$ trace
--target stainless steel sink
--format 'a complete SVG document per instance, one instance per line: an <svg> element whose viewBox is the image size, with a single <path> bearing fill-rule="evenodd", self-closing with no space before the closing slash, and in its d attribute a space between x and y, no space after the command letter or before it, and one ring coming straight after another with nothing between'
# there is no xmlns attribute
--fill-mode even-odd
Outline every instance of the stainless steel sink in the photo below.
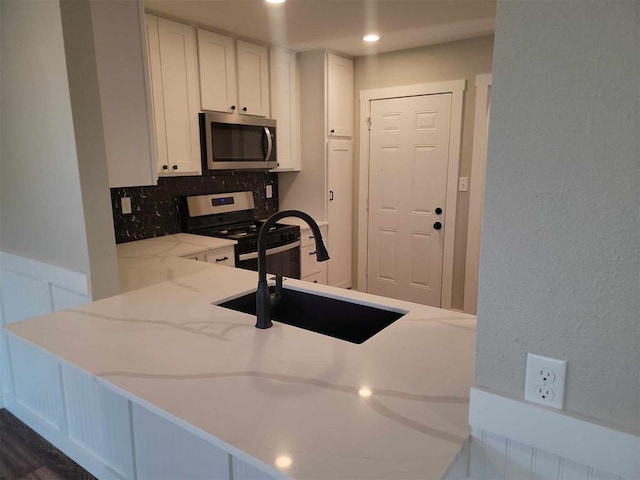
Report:
<svg viewBox="0 0 640 480"><path fill-rule="evenodd" d="M282 292L282 298L278 305L273 307L271 313L272 320L301 328L357 344L361 344L406 314L406 312L399 312L358 304L343 300L325 297L305 292L284 288ZM254 292L220 304L219 306L253 315L256 315L256 294Z"/></svg>

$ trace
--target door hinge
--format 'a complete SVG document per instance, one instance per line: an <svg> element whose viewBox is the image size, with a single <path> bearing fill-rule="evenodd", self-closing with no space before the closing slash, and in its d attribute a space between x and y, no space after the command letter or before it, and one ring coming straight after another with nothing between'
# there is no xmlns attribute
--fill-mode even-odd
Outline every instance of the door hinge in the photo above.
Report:
<svg viewBox="0 0 640 480"><path fill-rule="evenodd" d="M371 126L372 122L371 121L371 117L367 117L366 121L368 128L369 132L371 130Z"/></svg>
<svg viewBox="0 0 640 480"><path fill-rule="evenodd" d="M366 202L366 211L369 212L369 200L367 197Z"/></svg>

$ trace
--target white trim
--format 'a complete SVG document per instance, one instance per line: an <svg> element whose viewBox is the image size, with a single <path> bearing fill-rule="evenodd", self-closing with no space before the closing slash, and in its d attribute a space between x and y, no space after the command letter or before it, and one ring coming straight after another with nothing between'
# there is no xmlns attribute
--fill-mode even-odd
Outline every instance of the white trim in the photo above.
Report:
<svg viewBox="0 0 640 480"><path fill-rule="evenodd" d="M553 410L490 393L473 387L470 393L469 423L472 427L482 429L600 470L629 479L640 478L640 437L602 426Z"/></svg>
<svg viewBox="0 0 640 480"><path fill-rule="evenodd" d="M367 120L370 113L370 102L374 100L401 97L448 93L452 94L451 126L450 130L445 222L443 262L441 308L450 309L451 305L453 273L453 263L458 174L460 158L463 95L466 88L466 79L452 81L365 90L360 92L360 137L358 215L358 227L357 290L367 292L366 277L368 238L368 213L367 208L369 185L369 140Z"/></svg>
<svg viewBox="0 0 640 480"><path fill-rule="evenodd" d="M83 295L89 295L89 288L87 274L73 271L24 257L14 255L4 252L0 252L0 270L4 270L39 279L47 283L54 284Z"/></svg>
<svg viewBox="0 0 640 480"><path fill-rule="evenodd" d="M489 125L489 112L491 99L490 94L492 82L492 74L482 74L476 76L476 93L472 161L469 197L469 208L466 259L464 294L464 313L476 314L480 247L483 201L486 170L488 129Z"/></svg>

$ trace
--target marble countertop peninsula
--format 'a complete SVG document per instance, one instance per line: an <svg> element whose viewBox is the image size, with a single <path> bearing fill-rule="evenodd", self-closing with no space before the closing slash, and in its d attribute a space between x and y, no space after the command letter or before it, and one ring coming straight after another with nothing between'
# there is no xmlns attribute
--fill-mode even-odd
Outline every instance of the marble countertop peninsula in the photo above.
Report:
<svg viewBox="0 0 640 480"><path fill-rule="evenodd" d="M205 263L183 258L216 249L235 245L237 241L183 233L170 235L129 242L116 245L118 258L120 286L120 292L124 293L158 283L205 270L209 267Z"/></svg>
<svg viewBox="0 0 640 480"><path fill-rule="evenodd" d="M441 478L468 437L467 420L469 389L472 384L476 321L473 316L290 279L285 279L285 287L408 312L405 316L361 345L354 344L276 322L270 330L255 329L255 317L215 305L256 289L257 273L203 263L203 270L93 303L6 326L7 333L21 337L95 376L99 382L132 400L157 407L184 428L198 428L230 452L264 466L266 472L296 479L424 479ZM288 456L291 465L277 467L277 457Z"/></svg>

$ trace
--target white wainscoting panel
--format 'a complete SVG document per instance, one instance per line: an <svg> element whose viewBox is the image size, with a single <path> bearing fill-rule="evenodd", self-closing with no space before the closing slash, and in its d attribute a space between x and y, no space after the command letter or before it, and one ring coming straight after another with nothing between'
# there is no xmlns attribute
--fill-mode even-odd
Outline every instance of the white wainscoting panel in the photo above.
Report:
<svg viewBox="0 0 640 480"><path fill-rule="evenodd" d="M273 480L273 477L249 464L235 457L232 457L232 471L231 480Z"/></svg>
<svg viewBox="0 0 640 480"><path fill-rule="evenodd" d="M4 324L8 324L52 312L59 309L68 308L92 301L88 289L87 274L76 272L45 263L3 252L0 252L0 295L2 299L3 312L2 317Z"/></svg>
<svg viewBox="0 0 640 480"><path fill-rule="evenodd" d="M595 480L625 479L636 480L640 478L640 437L608 428L552 410L490 393L476 388L471 388L469 420L471 427L470 478L519 479L545 479L552 478L562 480L574 479Z"/></svg>
<svg viewBox="0 0 640 480"><path fill-rule="evenodd" d="M545 480L549 479L566 480L624 480L623 477L616 476L570 460L559 456L483 430L473 428L470 444L469 471L467 478L473 480L489 479L494 480ZM452 480L466 477L447 476L447 480Z"/></svg>
<svg viewBox="0 0 640 480"><path fill-rule="evenodd" d="M58 310L74 307L91 301L88 289L87 275L23 257L0 252L0 408L4 407L8 396L12 395L9 383L7 379L8 374L6 347L2 326L49 313Z"/></svg>
<svg viewBox="0 0 640 480"><path fill-rule="evenodd" d="M45 422L56 431L63 431L65 427L62 391L61 387L59 366L55 359L42 351L13 336L9 336L8 345L10 364L14 367L12 372L15 401L32 415Z"/></svg>
<svg viewBox="0 0 640 480"><path fill-rule="evenodd" d="M64 390L68 435L70 441L74 442L89 454L95 457L109 469L111 479L114 473L121 478L134 478L134 472L132 451L131 430L129 418L129 402L125 399L97 383L94 377L68 366L62 366L62 375Z"/></svg>
<svg viewBox="0 0 640 480"><path fill-rule="evenodd" d="M230 458L229 454L210 443L164 418L144 408L133 404L133 426L135 434L135 461L137 473L137 480L193 480L230 479Z"/></svg>
<svg viewBox="0 0 640 480"><path fill-rule="evenodd" d="M3 312L3 321L8 324L46 314L53 311L51 298L49 291L48 284L41 279L2 269L0 271L2 286Z"/></svg>

